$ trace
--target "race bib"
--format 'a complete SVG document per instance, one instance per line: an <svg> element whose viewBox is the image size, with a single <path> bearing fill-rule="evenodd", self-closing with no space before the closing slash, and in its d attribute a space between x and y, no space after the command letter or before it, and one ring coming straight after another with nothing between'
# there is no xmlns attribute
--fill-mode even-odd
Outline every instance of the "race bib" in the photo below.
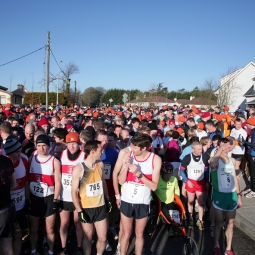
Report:
<svg viewBox="0 0 255 255"><path fill-rule="evenodd" d="M111 165L109 164L104 164L104 178L106 179L110 179L111 169Z"/></svg>
<svg viewBox="0 0 255 255"><path fill-rule="evenodd" d="M23 189L20 191L15 193L11 193L11 199L12 199L14 204L16 205L23 202L25 199L25 192Z"/></svg>
<svg viewBox="0 0 255 255"><path fill-rule="evenodd" d="M221 182L222 188L230 188L232 184L231 181L231 177L229 173L221 173L220 178L221 176Z"/></svg>
<svg viewBox="0 0 255 255"><path fill-rule="evenodd" d="M86 185L86 191L87 197L91 197L103 194L103 186L102 181L98 181L100 182L96 182L89 184Z"/></svg>
<svg viewBox="0 0 255 255"><path fill-rule="evenodd" d="M180 223L180 218L179 211L177 210L169 210L169 214L172 219L173 219L175 223Z"/></svg>
<svg viewBox="0 0 255 255"><path fill-rule="evenodd" d="M30 192L34 195L38 197L46 197L48 193L48 185L42 182L31 182L30 185Z"/></svg>
<svg viewBox="0 0 255 255"><path fill-rule="evenodd" d="M71 191L72 181L72 175L66 174L62 174L62 185L64 189Z"/></svg>
<svg viewBox="0 0 255 255"><path fill-rule="evenodd" d="M126 195L131 199L135 199L133 200L139 199L143 199L145 190L145 185L143 184L131 182L128 182L127 185L128 194Z"/></svg>

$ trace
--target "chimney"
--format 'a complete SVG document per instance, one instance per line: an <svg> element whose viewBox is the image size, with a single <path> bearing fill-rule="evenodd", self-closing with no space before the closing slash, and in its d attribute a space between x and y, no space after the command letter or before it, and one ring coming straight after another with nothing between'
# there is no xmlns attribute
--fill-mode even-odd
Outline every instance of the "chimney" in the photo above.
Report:
<svg viewBox="0 0 255 255"><path fill-rule="evenodd" d="M190 96L190 101L192 101L195 97L194 96Z"/></svg>
<svg viewBox="0 0 255 255"><path fill-rule="evenodd" d="M18 84L17 87L17 89L24 90L24 85L20 84Z"/></svg>

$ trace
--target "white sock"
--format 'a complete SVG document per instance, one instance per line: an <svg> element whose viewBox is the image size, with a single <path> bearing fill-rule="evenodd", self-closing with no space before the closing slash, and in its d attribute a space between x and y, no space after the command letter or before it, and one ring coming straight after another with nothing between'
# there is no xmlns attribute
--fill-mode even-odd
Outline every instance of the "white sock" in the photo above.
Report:
<svg viewBox="0 0 255 255"><path fill-rule="evenodd" d="M36 249L32 250L31 249L31 253L36 253Z"/></svg>
<svg viewBox="0 0 255 255"><path fill-rule="evenodd" d="M53 255L54 254L53 251L49 250L48 253L48 254Z"/></svg>

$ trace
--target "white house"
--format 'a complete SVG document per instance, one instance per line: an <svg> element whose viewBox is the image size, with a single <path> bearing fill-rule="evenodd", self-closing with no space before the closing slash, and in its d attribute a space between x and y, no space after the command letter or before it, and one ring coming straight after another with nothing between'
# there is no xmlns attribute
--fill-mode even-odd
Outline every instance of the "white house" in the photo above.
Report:
<svg viewBox="0 0 255 255"><path fill-rule="evenodd" d="M235 112L239 107L243 110L245 110L248 102L249 102L249 98L244 96L252 87L255 83L255 63L250 61L247 65L225 76L220 79L220 87L215 93L218 97L217 101L218 105L222 106L226 104L229 106L229 112Z"/></svg>

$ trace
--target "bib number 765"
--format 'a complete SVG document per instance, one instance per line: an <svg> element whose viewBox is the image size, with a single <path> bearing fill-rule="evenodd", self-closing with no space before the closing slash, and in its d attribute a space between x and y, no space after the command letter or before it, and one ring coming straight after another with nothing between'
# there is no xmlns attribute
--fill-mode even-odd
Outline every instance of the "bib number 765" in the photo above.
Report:
<svg viewBox="0 0 255 255"><path fill-rule="evenodd" d="M98 183L94 184L91 184L89 185L90 189L90 191L93 191L101 189L100 188L100 184Z"/></svg>

